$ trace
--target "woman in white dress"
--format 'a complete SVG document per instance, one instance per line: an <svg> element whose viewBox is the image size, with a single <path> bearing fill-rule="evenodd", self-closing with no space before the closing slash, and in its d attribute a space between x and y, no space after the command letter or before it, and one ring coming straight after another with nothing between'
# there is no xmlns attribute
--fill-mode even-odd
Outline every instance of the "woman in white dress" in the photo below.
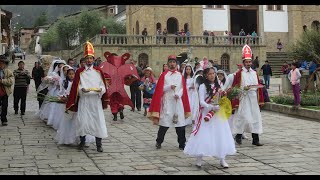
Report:
<svg viewBox="0 0 320 180"><path fill-rule="evenodd" d="M194 124L195 121L197 117L199 109L199 102L198 93L195 86L194 74L192 66L189 64L187 64L184 69L182 73L186 81L187 90L188 94L188 97L190 105L192 116L186 119L186 125Z"/></svg>
<svg viewBox="0 0 320 180"><path fill-rule="evenodd" d="M60 113L64 114L64 119L61 120L55 139L56 140L58 144L66 144L66 145L70 144L70 145L74 144L74 145L79 143L79 137L76 137L76 127L75 122L76 124L77 113L75 112L68 111L68 113L64 113L66 108L64 103ZM61 79L65 79L62 81L60 81L60 90L59 95L63 97L67 98L70 93L71 88L75 73L74 69L70 66L66 73L66 79L63 72ZM95 137L90 135L89 135L87 136L86 137L86 144L93 142L95 142Z"/></svg>
<svg viewBox="0 0 320 180"><path fill-rule="evenodd" d="M204 70L204 83L200 85L199 91L200 105L200 114L195 124L195 127L185 147L184 152L185 154L198 157L197 158L196 166L201 167L202 163L202 156L216 157L220 159L220 165L225 168L228 168L228 165L225 160L226 155L232 155L236 153L235 145L230 128L228 124L227 119L223 119L214 114L208 121L204 121L204 117L212 110L216 112L220 110L219 105L212 105L211 102L213 96L220 88L216 76L215 72L213 67L209 67Z"/></svg>
<svg viewBox="0 0 320 180"><path fill-rule="evenodd" d="M60 89L60 70L63 65L66 64L64 60L55 60L52 62L48 72L48 76L46 76L37 90L38 93L44 89L48 88L48 92L46 96L49 97L58 96ZM53 125L53 118L55 118L57 114L54 114L57 112L54 112L52 106L54 102L48 102L50 101L46 98L40 108L38 115L41 120L47 121L48 126L49 125Z"/></svg>

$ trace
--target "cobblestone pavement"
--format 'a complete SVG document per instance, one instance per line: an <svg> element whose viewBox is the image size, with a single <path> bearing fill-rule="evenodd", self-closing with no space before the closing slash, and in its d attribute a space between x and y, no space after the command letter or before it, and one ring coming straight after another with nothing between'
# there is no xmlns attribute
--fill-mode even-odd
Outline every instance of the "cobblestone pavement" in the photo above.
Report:
<svg viewBox="0 0 320 180"><path fill-rule="evenodd" d="M231 175L246 174L273 174L284 175L295 174L299 175L308 174L320 174L320 124L314 121L304 120L272 112L263 111L264 134L260 136L260 141L266 145L259 147L251 146L251 137L243 142L241 147L237 146L237 154L226 158L230 166L229 169L221 169L218 159L208 157L204 158L205 162L202 168L198 169L195 165L195 158L186 156L178 148L177 137L174 129L170 128L161 149L156 151L155 141L158 128L143 116L143 112L132 112L127 109L125 111L125 119L113 123L109 108L105 113L109 137L103 140L104 153L98 153L94 144L82 151L78 150L75 146L69 146L57 145L53 139L56 131L34 116L38 109L34 87L27 96L27 107L26 116L14 115L12 94L9 99L8 126L0 126L0 174L19 175L28 175L69 174L104 175L128 174L137 175L144 174L171 175L181 175L190 174L194 175L221 174ZM26 61L27 69L31 70L35 59L32 55L28 55ZM15 65L10 64L9 69L17 68L17 59ZM189 126L186 132L188 138L191 130Z"/></svg>

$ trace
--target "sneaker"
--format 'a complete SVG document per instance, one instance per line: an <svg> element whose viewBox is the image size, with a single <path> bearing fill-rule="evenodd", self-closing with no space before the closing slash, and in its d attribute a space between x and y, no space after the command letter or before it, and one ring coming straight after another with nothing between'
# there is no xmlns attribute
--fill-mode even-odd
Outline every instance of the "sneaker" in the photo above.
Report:
<svg viewBox="0 0 320 180"><path fill-rule="evenodd" d="M230 166L226 163L225 159L220 159L220 165L224 168L228 168Z"/></svg>

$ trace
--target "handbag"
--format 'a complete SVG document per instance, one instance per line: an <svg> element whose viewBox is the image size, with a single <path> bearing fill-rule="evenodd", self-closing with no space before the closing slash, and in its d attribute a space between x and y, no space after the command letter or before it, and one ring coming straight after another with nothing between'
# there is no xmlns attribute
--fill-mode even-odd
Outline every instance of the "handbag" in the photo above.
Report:
<svg viewBox="0 0 320 180"><path fill-rule="evenodd" d="M0 97L2 97L6 95L7 95L5 89L3 85L1 83L0 88Z"/></svg>

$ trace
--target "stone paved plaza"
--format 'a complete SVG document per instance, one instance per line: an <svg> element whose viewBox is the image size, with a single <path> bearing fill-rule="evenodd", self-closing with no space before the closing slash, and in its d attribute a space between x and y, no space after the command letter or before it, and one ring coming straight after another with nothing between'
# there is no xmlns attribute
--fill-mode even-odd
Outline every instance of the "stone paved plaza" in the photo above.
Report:
<svg viewBox="0 0 320 180"><path fill-rule="evenodd" d="M67 174L74 175L78 174L95 175L138 175L143 174L154 175L210 175L266 174L287 175L320 174L320 123L310 120L291 117L281 114L266 111L262 111L264 132L259 140L266 145L259 147L251 145L252 138L243 141L243 145L237 147L237 154L226 158L230 166L229 169L221 169L218 159L206 157L203 167L199 170L195 165L195 158L186 156L178 148L177 137L174 129L170 128L161 149L157 150L154 146L158 127L153 125L148 119L143 116L143 112L132 112L127 109L125 111L125 119L117 122L112 122L112 116L109 108L105 112L109 137L103 140L104 153L98 153L94 144L82 151L78 150L76 146L69 146L57 145L54 140L55 131L34 115L38 109L33 80L32 87L27 98L27 107L26 116L14 115L12 94L9 99L8 126L0 126L0 175L32 175ZM31 71L36 58L29 54L26 61L26 68ZM15 65L9 64L10 69L17 68L18 58ZM188 127L186 133L188 138L192 129Z"/></svg>

